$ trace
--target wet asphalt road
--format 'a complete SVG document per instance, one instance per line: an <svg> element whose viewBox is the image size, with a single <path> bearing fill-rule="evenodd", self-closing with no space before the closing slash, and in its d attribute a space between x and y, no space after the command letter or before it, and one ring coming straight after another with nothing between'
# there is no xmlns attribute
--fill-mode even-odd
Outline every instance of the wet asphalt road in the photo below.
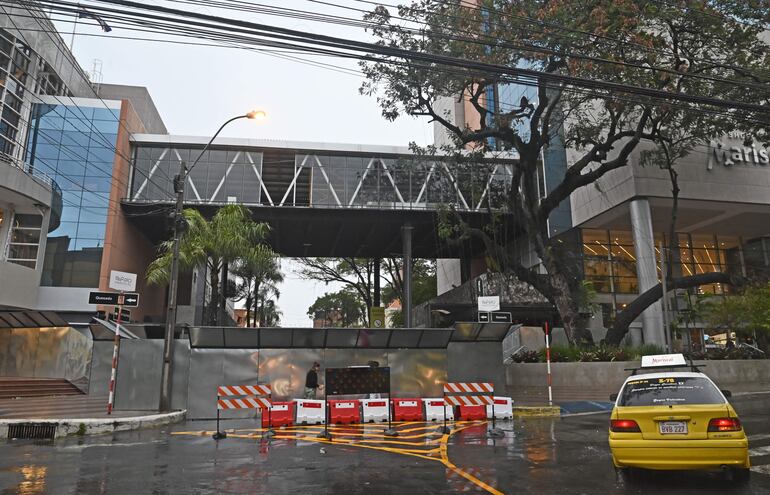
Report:
<svg viewBox="0 0 770 495"><path fill-rule="evenodd" d="M712 473L642 473L629 486L616 479L609 455L606 429L608 414L550 419L533 419L502 423L506 438L495 440L487 439L484 425L471 426L450 436L445 453L435 432L420 425L404 425L402 435L391 443L368 430L340 430L339 438L370 438L366 444L320 444L315 441L315 431L282 432L270 442L248 437L256 425L252 422L228 422L225 427L239 429L238 433L218 442L196 432L213 428L213 422L190 422L169 428L83 438L60 439L53 443L25 441L0 441L0 494L162 494L166 493L347 494L497 493L538 494L765 494L770 493L770 395L737 398L733 402L750 437L754 470L749 484L740 487Z"/></svg>

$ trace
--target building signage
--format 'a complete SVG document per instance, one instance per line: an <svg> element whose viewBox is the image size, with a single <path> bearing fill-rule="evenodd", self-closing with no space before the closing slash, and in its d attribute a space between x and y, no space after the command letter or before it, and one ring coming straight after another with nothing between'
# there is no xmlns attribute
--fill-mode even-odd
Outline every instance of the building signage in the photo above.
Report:
<svg viewBox="0 0 770 495"><path fill-rule="evenodd" d="M371 306L370 309L370 323L372 328L385 328L385 308L380 306Z"/></svg>
<svg viewBox="0 0 770 495"><path fill-rule="evenodd" d="M478 310L486 312L495 311L500 309L500 296L482 296L478 298Z"/></svg>
<svg viewBox="0 0 770 495"><path fill-rule="evenodd" d="M138 306L139 294L135 293L129 293L123 294L112 292L89 292L89 304L108 305L132 307Z"/></svg>
<svg viewBox="0 0 770 495"><path fill-rule="evenodd" d="M707 169L712 170L717 165L721 165L727 168L738 165L767 166L770 164L770 153L767 148L757 147L754 143L750 146L728 146L718 141L711 141L709 147Z"/></svg>
<svg viewBox="0 0 770 495"><path fill-rule="evenodd" d="M120 291L131 292L135 290L137 275L132 273L113 270L110 273L110 277L109 288Z"/></svg>
<svg viewBox="0 0 770 495"><path fill-rule="evenodd" d="M509 312L478 312L478 323L512 323L512 314Z"/></svg>

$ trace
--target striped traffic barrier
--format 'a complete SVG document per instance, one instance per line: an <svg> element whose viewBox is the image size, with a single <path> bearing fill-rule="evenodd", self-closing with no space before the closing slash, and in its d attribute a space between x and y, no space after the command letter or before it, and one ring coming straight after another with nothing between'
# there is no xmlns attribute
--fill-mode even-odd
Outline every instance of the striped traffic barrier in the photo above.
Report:
<svg viewBox="0 0 770 495"><path fill-rule="evenodd" d="M486 382L449 382L444 384L443 388L444 400L445 404L449 406L461 406L461 407L494 405L494 384ZM497 437L503 433L496 428L496 421L493 407L492 422L492 429L490 434ZM446 415L445 413L443 432L448 434L449 430L446 425Z"/></svg>
<svg viewBox="0 0 770 495"><path fill-rule="evenodd" d="M216 440L225 438L227 433L220 431L220 410L247 409L268 410L268 423L269 429L267 434L273 434L270 413L272 407L271 392L271 385L224 385L217 387L217 430L213 437Z"/></svg>

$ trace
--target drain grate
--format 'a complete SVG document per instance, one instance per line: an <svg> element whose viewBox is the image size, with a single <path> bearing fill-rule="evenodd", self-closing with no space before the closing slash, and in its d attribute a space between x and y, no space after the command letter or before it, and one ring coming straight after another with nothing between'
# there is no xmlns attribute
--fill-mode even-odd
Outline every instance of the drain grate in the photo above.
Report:
<svg viewBox="0 0 770 495"><path fill-rule="evenodd" d="M8 439L55 439L57 424L35 423L17 423L9 425L8 430Z"/></svg>

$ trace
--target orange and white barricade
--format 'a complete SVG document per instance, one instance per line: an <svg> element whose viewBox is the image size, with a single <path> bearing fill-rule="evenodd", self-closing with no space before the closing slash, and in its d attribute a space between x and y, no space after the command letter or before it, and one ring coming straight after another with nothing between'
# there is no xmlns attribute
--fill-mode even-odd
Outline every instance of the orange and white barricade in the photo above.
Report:
<svg viewBox="0 0 770 495"><path fill-rule="evenodd" d="M371 422L387 422L389 417L388 404L389 400L386 398L379 399L361 399L362 411L362 420L364 423Z"/></svg>
<svg viewBox="0 0 770 495"><path fill-rule="evenodd" d="M443 421L445 417L449 421L454 421L454 408L446 405L443 398L423 398L422 400L425 412L425 421Z"/></svg>
<svg viewBox="0 0 770 495"><path fill-rule="evenodd" d="M464 420L471 419L486 419L486 413L485 406L494 404L493 396L494 392L494 388L492 383L484 382L452 382L444 384L443 388L445 405L459 408L460 418ZM492 416L494 426L495 416ZM447 430L446 425L443 430Z"/></svg>
<svg viewBox="0 0 770 495"><path fill-rule="evenodd" d="M220 431L220 411L224 410L241 409L250 409L269 410L272 404L271 397L271 385L227 385L217 387L217 431L213 438L218 439L225 438L226 434Z"/></svg>
<svg viewBox="0 0 770 495"><path fill-rule="evenodd" d="M306 399L295 399L294 401L296 405L296 424L300 425L315 424L325 424L326 420L326 403L324 400Z"/></svg>
<svg viewBox="0 0 770 495"><path fill-rule="evenodd" d="M493 397L494 405L487 405L486 408L487 417L490 418L494 416L497 419L512 419L513 417L512 405L513 401L510 397Z"/></svg>

